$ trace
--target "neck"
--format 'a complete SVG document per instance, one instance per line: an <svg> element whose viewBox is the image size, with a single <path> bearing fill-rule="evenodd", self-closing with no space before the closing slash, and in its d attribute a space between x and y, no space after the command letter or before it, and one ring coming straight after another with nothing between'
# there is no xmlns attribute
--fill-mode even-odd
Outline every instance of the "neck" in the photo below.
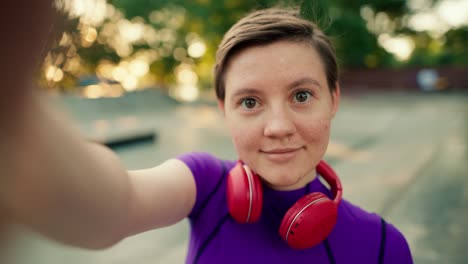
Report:
<svg viewBox="0 0 468 264"><path fill-rule="evenodd" d="M300 177L294 184L289 185L285 185L277 186L279 185L274 185L263 179L267 186L274 190L281 191L291 191L300 189L304 188L304 187L315 179L317 175L317 173L315 169L312 170L312 171Z"/></svg>

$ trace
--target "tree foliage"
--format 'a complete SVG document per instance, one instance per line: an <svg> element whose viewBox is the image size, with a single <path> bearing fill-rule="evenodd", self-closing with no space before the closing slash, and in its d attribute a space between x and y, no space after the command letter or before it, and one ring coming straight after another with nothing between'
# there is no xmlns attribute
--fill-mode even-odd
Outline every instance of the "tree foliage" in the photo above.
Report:
<svg viewBox="0 0 468 264"><path fill-rule="evenodd" d="M465 65L468 60L466 45L468 41L467 27L450 30L443 38L433 38L428 33L409 30L403 19L410 13L404 0L374 0L370 1L356 0L219 0L112 0L107 5L107 10L112 9L114 13L99 24L89 25L79 18L71 19L65 31L66 37L45 62L45 69L48 83L62 87L78 85L80 76L92 75L122 83L126 81L135 86L134 80L119 78L119 71L130 70L129 66L140 58L148 58L147 83L164 87L177 82L177 72L187 68L197 74L197 85L203 89L211 86L211 71L217 46L225 32L240 18L251 10L279 5L288 6L300 6L303 16L315 22L333 39L341 67L346 68L401 67L418 65L425 66L432 66L456 64ZM405 62L398 61L379 44L378 37L383 33L392 35L405 34L413 39L415 48L411 58ZM205 48L204 56L190 56L190 45L197 41L201 41ZM130 31L129 35L140 33L140 39L134 39L123 45L123 40L117 37L123 28ZM383 17L386 26L371 23ZM70 66L72 60L79 61L80 68ZM63 78L56 77L59 70L64 74ZM145 65L139 65L145 71Z"/></svg>

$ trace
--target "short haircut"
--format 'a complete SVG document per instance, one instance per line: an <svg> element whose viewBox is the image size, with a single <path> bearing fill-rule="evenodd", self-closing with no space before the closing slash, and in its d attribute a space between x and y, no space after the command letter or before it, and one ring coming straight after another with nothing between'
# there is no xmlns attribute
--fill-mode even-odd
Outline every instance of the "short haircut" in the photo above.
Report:
<svg viewBox="0 0 468 264"><path fill-rule="evenodd" d="M230 58L235 54L249 47L269 44L277 41L284 40L306 43L310 44L319 54L323 63L328 85L330 92L336 91L336 86L338 79L338 68L335 51L332 43L329 37L323 33L316 24L300 16L300 12L296 9L270 8L255 11L242 18L227 31L219 45L216 55L216 62L214 70L214 84L217 98L224 101L225 95L225 84L224 75Z"/></svg>

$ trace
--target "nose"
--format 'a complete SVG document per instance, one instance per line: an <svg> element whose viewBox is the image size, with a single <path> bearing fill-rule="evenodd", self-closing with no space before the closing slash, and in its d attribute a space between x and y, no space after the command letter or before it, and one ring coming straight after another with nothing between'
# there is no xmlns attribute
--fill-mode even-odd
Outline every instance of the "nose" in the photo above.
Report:
<svg viewBox="0 0 468 264"><path fill-rule="evenodd" d="M264 129L264 136L277 139L288 138L293 135L296 131L296 127L293 118L290 113L287 112L287 110L279 110L272 112L272 114L268 116Z"/></svg>

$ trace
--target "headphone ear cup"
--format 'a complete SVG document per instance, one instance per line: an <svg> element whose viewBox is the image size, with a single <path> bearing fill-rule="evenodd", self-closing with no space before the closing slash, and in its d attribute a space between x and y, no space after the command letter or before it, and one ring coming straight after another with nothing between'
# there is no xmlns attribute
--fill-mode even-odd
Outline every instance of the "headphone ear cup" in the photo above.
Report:
<svg viewBox="0 0 468 264"><path fill-rule="evenodd" d="M263 192L261 178L257 175L246 166L239 162L228 174L227 185L227 202L230 215L239 223L252 223L258 221L261 215L263 199Z"/></svg>
<svg viewBox="0 0 468 264"><path fill-rule="evenodd" d="M287 212L284 217L280 226L279 233L282 238L294 249L303 249L312 247L325 240L332 230L336 223L337 219L337 206L326 195L316 192L307 195L298 200Z"/></svg>

